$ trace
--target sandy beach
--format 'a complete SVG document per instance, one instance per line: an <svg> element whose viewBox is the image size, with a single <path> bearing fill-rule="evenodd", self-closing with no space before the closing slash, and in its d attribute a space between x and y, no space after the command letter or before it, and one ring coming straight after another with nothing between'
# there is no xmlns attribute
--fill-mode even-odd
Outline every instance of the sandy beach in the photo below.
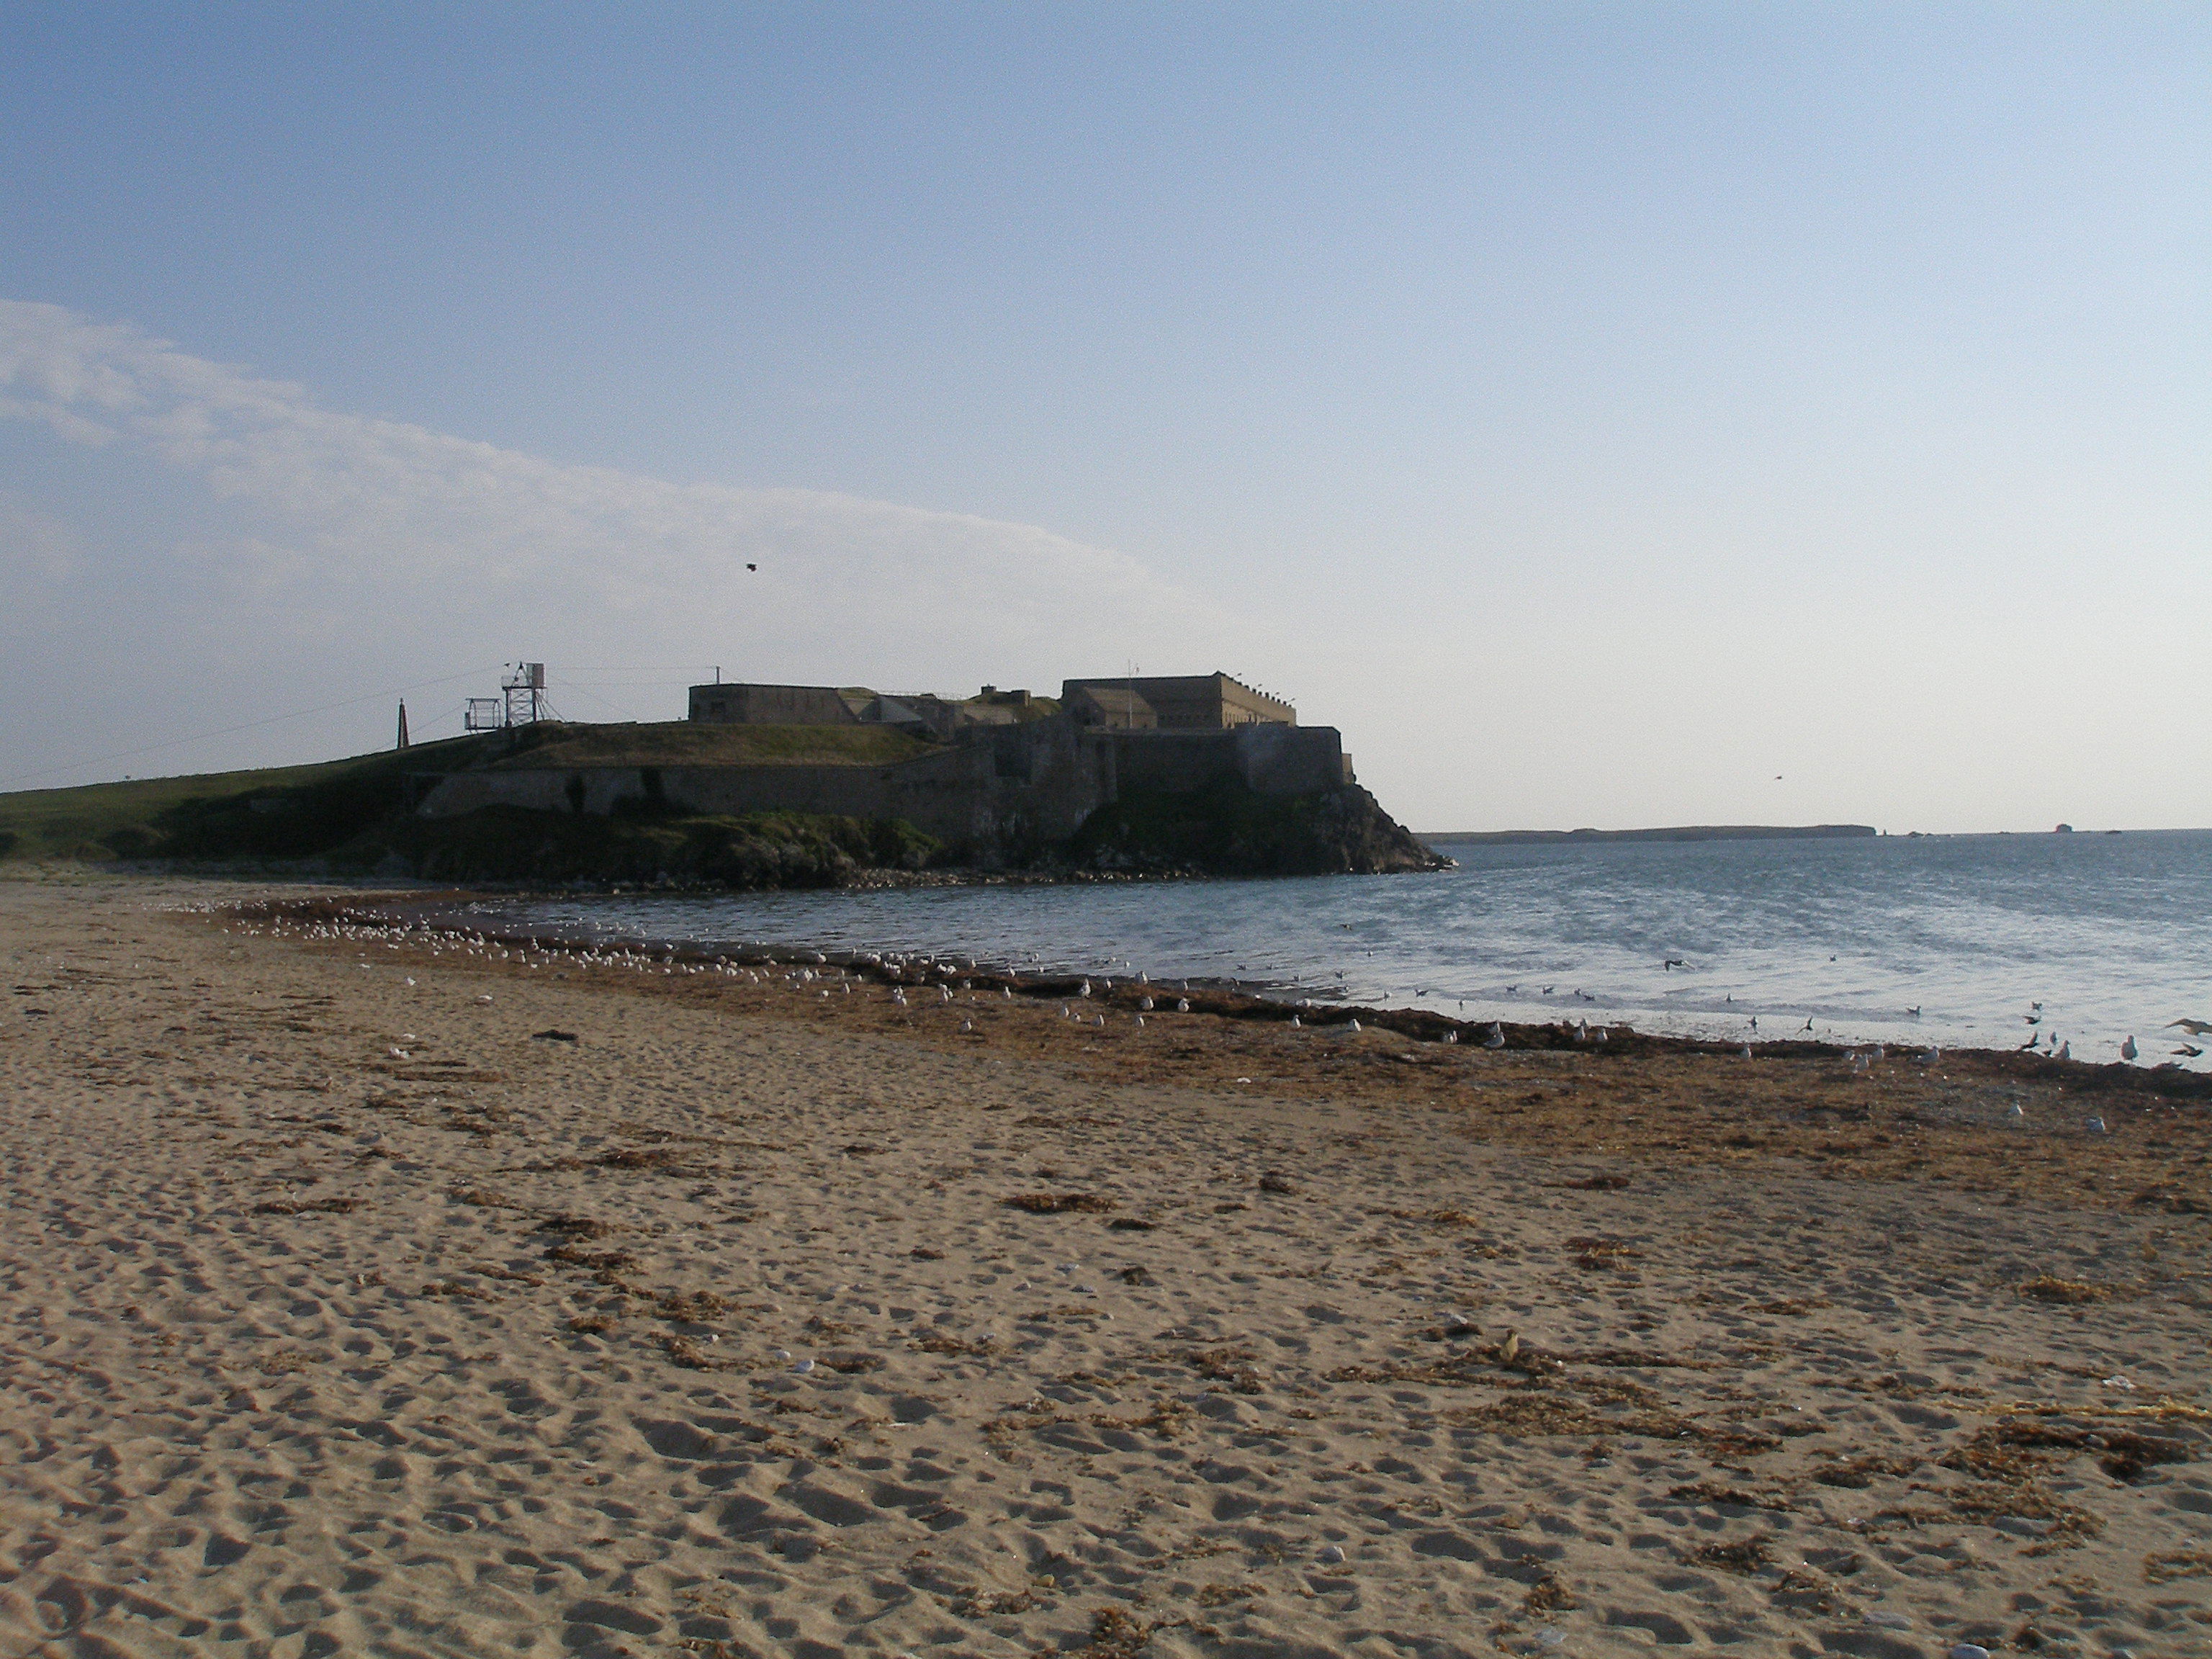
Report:
<svg viewBox="0 0 2212 1659"><path fill-rule="evenodd" d="M1739 1655L2212 1654L2212 1132L2207 1107L1999 1056L1767 1057L1440 1045L1400 1035L1061 1004L953 983L892 992L823 969L694 970L230 914L305 889L93 878L0 882L0 1115L6 1138L0 1655L720 1655L1449 1656L1722 1650Z"/></svg>

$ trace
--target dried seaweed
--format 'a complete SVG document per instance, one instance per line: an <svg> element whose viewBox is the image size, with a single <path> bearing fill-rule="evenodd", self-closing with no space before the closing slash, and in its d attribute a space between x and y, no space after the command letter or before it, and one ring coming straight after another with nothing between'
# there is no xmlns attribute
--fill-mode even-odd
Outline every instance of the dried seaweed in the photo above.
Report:
<svg viewBox="0 0 2212 1659"><path fill-rule="evenodd" d="M656 1308L664 1317L684 1322L706 1322L719 1317L732 1306L728 1298L710 1291L665 1291L656 1298Z"/></svg>
<svg viewBox="0 0 2212 1659"><path fill-rule="evenodd" d="M1118 1207L1116 1200L1098 1194L1082 1193L1032 1194L1008 1197L1000 1200L1004 1206L1036 1214L1053 1214L1075 1212L1092 1213L1107 1212Z"/></svg>
<svg viewBox="0 0 2212 1659"><path fill-rule="evenodd" d="M2139 1292L2134 1285L2097 1281L2071 1280L2045 1273L2026 1281L2018 1287L2020 1295L2033 1299L2061 1304L2087 1304L2113 1299L2130 1299Z"/></svg>
<svg viewBox="0 0 2212 1659"><path fill-rule="evenodd" d="M1772 1552L1767 1538L1756 1537L1729 1544L1707 1544L1690 1551L1686 1558L1690 1564L1747 1576L1755 1573L1772 1560Z"/></svg>
<svg viewBox="0 0 2212 1659"><path fill-rule="evenodd" d="M2142 1572L2145 1582L2153 1584L2168 1583L2185 1577L2212 1576L2212 1551L2185 1551L2149 1554L2143 1559Z"/></svg>

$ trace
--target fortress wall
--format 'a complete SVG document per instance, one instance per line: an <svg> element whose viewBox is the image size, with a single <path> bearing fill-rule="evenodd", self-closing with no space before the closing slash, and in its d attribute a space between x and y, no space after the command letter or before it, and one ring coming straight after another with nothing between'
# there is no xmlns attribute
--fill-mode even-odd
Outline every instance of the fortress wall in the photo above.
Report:
<svg viewBox="0 0 2212 1659"><path fill-rule="evenodd" d="M1340 787L1348 781L1339 732L1335 729L1254 722L1224 731L1116 731L1109 735L1115 750L1117 780L1121 787L1188 793L1232 779L1262 794L1292 795Z"/></svg>
<svg viewBox="0 0 2212 1659"><path fill-rule="evenodd" d="M687 812L717 815L782 811L869 818L900 818L945 842L988 848L1066 839L1097 808L1114 797L1112 756L1069 721L1042 721L991 730L985 739L888 767L832 764L502 769L449 774L428 793L417 811L426 817L457 816L493 804L605 816L624 804L653 803Z"/></svg>
<svg viewBox="0 0 2212 1659"><path fill-rule="evenodd" d="M1349 780L1336 730L1260 723L1212 732L1103 732L1055 718L983 730L938 752L886 767L833 764L497 768L446 775L429 789L417 810L428 817L458 816L492 804L605 816L629 804L654 804L678 811L716 815L784 811L873 819L902 818L923 831L983 858L1027 845L1063 842L1126 788L1188 793L1235 781L1264 794L1289 796L1338 787Z"/></svg>

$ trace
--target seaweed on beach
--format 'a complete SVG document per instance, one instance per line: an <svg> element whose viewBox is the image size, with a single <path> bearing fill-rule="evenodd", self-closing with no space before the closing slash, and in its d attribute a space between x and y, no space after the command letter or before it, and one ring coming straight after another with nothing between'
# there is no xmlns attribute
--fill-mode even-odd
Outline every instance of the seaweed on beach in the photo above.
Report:
<svg viewBox="0 0 2212 1659"><path fill-rule="evenodd" d="M2019 1287L2019 1293L2024 1297L2062 1304L2087 1304L2116 1299L2130 1299L2140 1293L2134 1285L2096 1281L2072 1280L2045 1273L2023 1282Z"/></svg>
<svg viewBox="0 0 2212 1659"><path fill-rule="evenodd" d="M1000 1200L1004 1206L1035 1214L1054 1214L1075 1212L1092 1213L1107 1212L1119 1207L1116 1200L1098 1194L1085 1193L1046 1194L1012 1195Z"/></svg>

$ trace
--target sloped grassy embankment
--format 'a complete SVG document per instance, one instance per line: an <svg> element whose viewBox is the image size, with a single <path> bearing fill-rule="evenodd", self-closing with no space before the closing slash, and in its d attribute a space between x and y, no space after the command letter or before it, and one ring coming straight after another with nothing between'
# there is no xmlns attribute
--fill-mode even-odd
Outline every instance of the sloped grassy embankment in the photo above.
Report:
<svg viewBox="0 0 2212 1659"><path fill-rule="evenodd" d="M439 776L453 771L516 765L896 763L927 748L896 732L818 728L579 727L548 725L302 767L141 781L0 796L0 859L104 862L121 860L403 875L448 883L672 884L741 889L834 886L884 871L916 872L962 859L1038 869L1259 875L1431 868L1440 862L1358 788L1286 800L1229 788L1199 795L1134 798L1102 810L1068 845L1023 850L951 848L905 823L785 812L691 817L641 800L611 818L499 806L452 818L419 819L411 809Z"/></svg>
<svg viewBox="0 0 2212 1659"><path fill-rule="evenodd" d="M610 818L496 806L454 818L418 819L410 809L438 776L457 770L507 763L605 763L615 757L604 734L549 726L538 733L490 733L309 766L125 782L0 796L0 859L101 862L125 860L260 867L302 866L338 872L404 874L447 882L659 882L738 888L837 885L869 869L920 869L940 853L939 844L905 824L789 813L695 817L645 811ZM673 753L659 742L632 743L637 763L901 760L912 740L882 732L864 756L844 753L839 744L772 729L769 745L685 744Z"/></svg>

